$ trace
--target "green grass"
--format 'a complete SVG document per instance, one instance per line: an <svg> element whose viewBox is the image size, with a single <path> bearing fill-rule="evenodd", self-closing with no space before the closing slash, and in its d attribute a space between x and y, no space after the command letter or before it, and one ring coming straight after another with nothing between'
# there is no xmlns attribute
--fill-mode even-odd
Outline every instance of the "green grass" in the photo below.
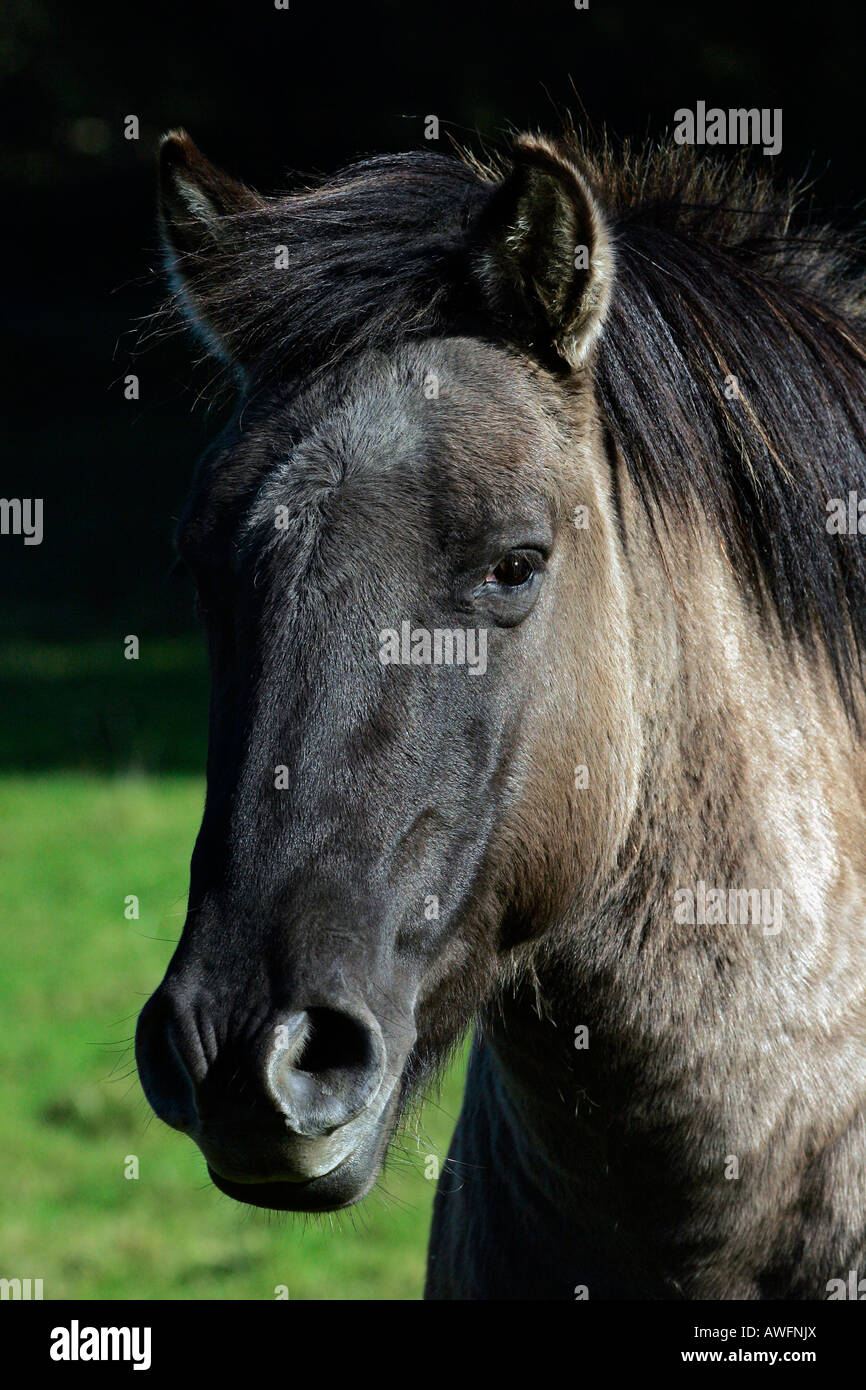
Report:
<svg viewBox="0 0 866 1390"><path fill-rule="evenodd" d="M188 861L201 810L203 787L198 777L115 778L62 773L12 776L0 781L0 1016L4 1058L0 1083L0 1276L43 1278L45 1298L272 1299L279 1284L295 1299L410 1299L420 1297L434 1183L423 1174L428 1154L444 1156L459 1106L462 1066L449 1075L438 1103L428 1103L370 1198L346 1214L306 1221L245 1209L214 1190L195 1146L150 1117L134 1071L131 1043L137 1012L162 975L183 922ZM123 901L132 893L140 899L140 918L126 921ZM130 1154L138 1159L138 1180L123 1176Z"/></svg>

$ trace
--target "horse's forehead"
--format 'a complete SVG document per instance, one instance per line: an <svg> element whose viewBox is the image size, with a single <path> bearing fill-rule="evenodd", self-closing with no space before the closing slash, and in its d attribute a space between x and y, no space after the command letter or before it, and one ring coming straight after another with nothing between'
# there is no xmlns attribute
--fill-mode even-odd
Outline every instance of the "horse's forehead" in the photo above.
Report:
<svg viewBox="0 0 866 1390"><path fill-rule="evenodd" d="M370 370L321 384L298 403L289 402L267 421L267 433L278 454L249 508L246 523L251 528L271 518L275 505L305 511L326 497L351 504L389 497L412 505L434 496L439 502L475 510L525 494L527 501L548 489L562 440L541 399L506 358L446 345L439 349L415 350L396 362L374 362ZM281 437L289 441L281 457L279 446Z"/></svg>
<svg viewBox="0 0 866 1390"><path fill-rule="evenodd" d="M320 443L338 454L350 449L373 466L387 467L394 459L395 446L403 453L417 443L473 441L477 444L488 437L494 442L504 436L517 435L524 439L550 428L542 396L526 373L508 355L474 339L433 341L406 348L389 359L378 353L363 358L344 373L336 373L302 398L292 423L311 442Z"/></svg>

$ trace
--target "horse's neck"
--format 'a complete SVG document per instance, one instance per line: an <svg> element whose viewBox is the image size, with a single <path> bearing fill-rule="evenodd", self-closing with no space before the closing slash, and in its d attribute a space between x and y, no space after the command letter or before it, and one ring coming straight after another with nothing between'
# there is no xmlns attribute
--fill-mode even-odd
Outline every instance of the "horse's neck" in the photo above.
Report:
<svg viewBox="0 0 866 1390"><path fill-rule="evenodd" d="M761 626L712 538L702 537L697 555L683 548L678 571L672 559L674 598L651 599L636 623L634 668L645 673L634 693L642 728L641 796L598 900L598 910L566 924L571 940L587 940L586 961L633 988L654 976L690 968L706 974L710 996L729 994L732 986L764 985L760 1011L784 1010L784 992L799 1009L809 1000L820 1008L821 987L842 968L856 970L855 984L866 988L866 933L863 929L866 886L866 745L845 714L826 658L803 655L771 619ZM754 921L755 896L760 895L760 921ZM748 894L751 913L742 920Z"/></svg>
<svg viewBox="0 0 866 1390"><path fill-rule="evenodd" d="M833 696L777 659L734 602L723 624L708 606L680 643L679 667L654 711L647 701L644 791L608 882L593 909L562 924L524 958L518 986L491 1015L488 1038L502 1097L496 1109L518 1152L531 1156L537 1183L566 1221L613 1223L627 1241L649 1248L673 1281L690 1269L702 1242L717 1242L744 1275L737 1292L751 1297L772 1260L777 1233L770 1218L757 1245L754 1225L807 1181L808 1155L823 1164L817 1205L847 1183L861 1184L866 1065L866 833L863 756ZM803 1272L804 1288L821 1270Z"/></svg>
<svg viewBox="0 0 866 1390"><path fill-rule="evenodd" d="M610 917L605 925L620 946L590 983L577 949L552 958L493 1012L485 1030L488 1081L480 1077L486 1115L467 1126L461 1181L483 1171L497 1187L498 1222L521 1229L530 1218L541 1257L532 1279L585 1286L593 1297L823 1297L828 1281L866 1260L866 1084L863 952L830 943L803 959L781 934L761 937L754 950L727 946L718 933L702 947L694 935L677 949L673 938L653 940L651 913L640 928Z"/></svg>

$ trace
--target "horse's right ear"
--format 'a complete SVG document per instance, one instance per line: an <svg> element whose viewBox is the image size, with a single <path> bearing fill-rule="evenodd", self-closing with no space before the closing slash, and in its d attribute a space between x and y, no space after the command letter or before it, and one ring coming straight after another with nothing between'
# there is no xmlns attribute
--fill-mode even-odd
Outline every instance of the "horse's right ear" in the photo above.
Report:
<svg viewBox="0 0 866 1390"><path fill-rule="evenodd" d="M245 318L238 303L237 264L243 243L243 216L265 206L262 198L208 161L185 131L174 130L162 137L159 155L159 209L162 238L172 279L182 298L186 312L211 349L224 358L237 361Z"/></svg>

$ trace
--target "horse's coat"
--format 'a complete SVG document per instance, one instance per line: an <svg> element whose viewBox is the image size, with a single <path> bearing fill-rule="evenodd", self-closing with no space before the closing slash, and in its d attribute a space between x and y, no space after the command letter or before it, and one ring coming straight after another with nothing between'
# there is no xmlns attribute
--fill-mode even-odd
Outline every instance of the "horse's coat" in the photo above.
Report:
<svg viewBox="0 0 866 1390"><path fill-rule="evenodd" d="M866 775L862 742L866 569L858 536L832 534L824 522L835 500L866 489L863 284L849 249L823 229L795 226L793 204L760 180L673 148L638 157L523 136L501 172L422 154L372 159L314 190L269 201L226 178L179 133L162 146L162 219L175 286L208 344L238 371L243 400L232 426L201 463L179 538L208 624L213 676L207 805L193 860L189 915L174 961L138 1025L138 1066L156 1112L197 1139L220 1188L259 1205L317 1211L356 1202L373 1184L401 1108L474 1021L478 1023L464 1106L436 1198L427 1290L429 1298L823 1297L866 1263ZM484 631L486 669L380 661L382 633ZM736 913L707 912L707 885ZM772 922L739 907L772 902Z"/></svg>

